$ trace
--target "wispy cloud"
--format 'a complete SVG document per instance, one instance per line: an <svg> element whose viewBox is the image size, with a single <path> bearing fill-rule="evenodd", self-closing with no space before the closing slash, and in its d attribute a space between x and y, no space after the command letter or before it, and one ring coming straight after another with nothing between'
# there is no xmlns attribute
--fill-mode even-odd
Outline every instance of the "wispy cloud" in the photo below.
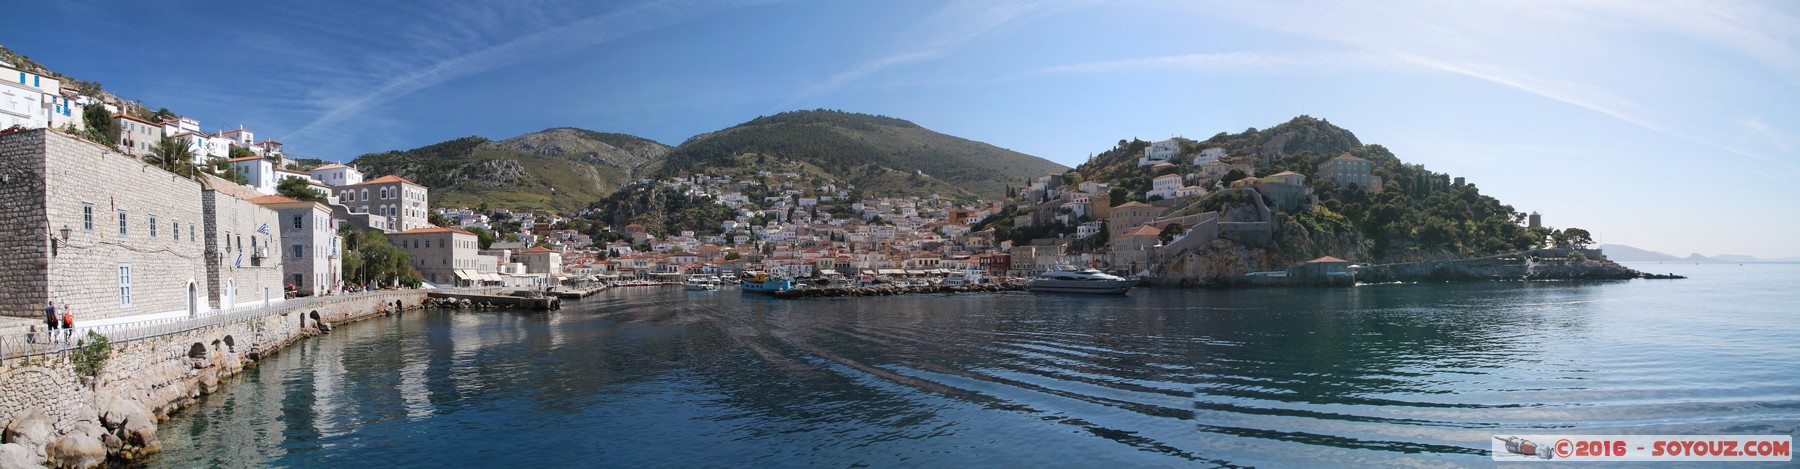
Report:
<svg viewBox="0 0 1800 469"><path fill-rule="evenodd" d="M404 32L413 36L414 54L452 54L444 58L420 64L378 70L366 86L357 87L315 88L310 100L321 109L317 116L286 135L284 139L300 138L341 123L378 105L444 82L546 56L568 53L648 31L680 24L701 16L766 1L743 0L718 2L698 1L655 2L638 4L600 15L588 17L520 36L488 40L473 32L518 30L517 25L495 24L493 18L504 17L492 11L480 10L434 22L431 28ZM394 62L415 62L406 54L401 54ZM466 28L442 26L458 22L468 23Z"/></svg>
<svg viewBox="0 0 1800 469"><path fill-rule="evenodd" d="M1761 169L1800 172L1800 166L1771 154L1783 144L1782 132L1763 122L1735 118L1751 111L1734 110L1725 116L1710 107L1716 102L1736 102L1725 106L1767 106L1766 102L1745 102L1720 82L1707 84L1682 81L1743 79L1712 70L1683 68L1663 54L1651 54L1662 37L1684 37L1755 62L1790 86L1800 85L1800 23L1793 15L1758 4L1705 2L1646 3L1612 0L1581 2L1409 2L1400 0L1373 4L1268 3L1228 1L1178 5L1197 14L1222 16L1261 28L1328 40L1372 53L1398 57L1417 66L1493 83L1596 112L1656 133L1741 156L1760 165L1750 169L1786 183L1786 179Z"/></svg>
<svg viewBox="0 0 1800 469"><path fill-rule="evenodd" d="M886 70L943 58L966 46L974 40L1012 23L1038 15L1095 3L1091 1L1006 0L998 1L968 0L953 0L894 38L892 42L901 46L890 52L861 62L803 90L789 102L835 91Z"/></svg>
<svg viewBox="0 0 1800 469"><path fill-rule="evenodd" d="M1201 72L1256 73L1341 72L1391 70L1412 67L1403 60L1390 55L1360 51L1262 52L1242 51L1235 52L1187 54L1077 63L1044 67L1002 76L991 81L1004 82L1044 76L1170 70L1181 70Z"/></svg>
<svg viewBox="0 0 1800 469"><path fill-rule="evenodd" d="M1664 123L1657 119L1646 117L1641 105L1596 87L1572 82L1558 82L1478 63L1456 63L1413 56L1402 56L1422 66L1498 84L1603 114L1654 132L1799 172L1800 167L1791 162L1727 144L1699 131ZM1777 181L1792 184L1789 180L1766 172L1752 170Z"/></svg>

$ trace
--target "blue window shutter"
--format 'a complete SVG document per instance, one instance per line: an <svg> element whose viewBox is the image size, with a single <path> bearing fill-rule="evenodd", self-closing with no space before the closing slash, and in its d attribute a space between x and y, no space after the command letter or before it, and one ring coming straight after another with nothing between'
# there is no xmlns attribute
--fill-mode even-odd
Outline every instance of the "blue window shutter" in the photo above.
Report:
<svg viewBox="0 0 1800 469"><path fill-rule="evenodd" d="M32 80L32 85L35 87L41 87L40 81L41 77L33 75Z"/></svg>

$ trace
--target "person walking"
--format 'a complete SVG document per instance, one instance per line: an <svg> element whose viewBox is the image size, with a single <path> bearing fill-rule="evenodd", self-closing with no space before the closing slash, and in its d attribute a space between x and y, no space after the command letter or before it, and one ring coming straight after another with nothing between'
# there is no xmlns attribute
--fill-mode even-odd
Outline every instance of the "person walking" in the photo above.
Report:
<svg viewBox="0 0 1800 469"><path fill-rule="evenodd" d="M74 325L74 320L72 314L72 307L67 305L63 308L62 325L64 332L64 342L71 342Z"/></svg>
<svg viewBox="0 0 1800 469"><path fill-rule="evenodd" d="M47 329L46 338L46 343L53 342L55 338L57 327L59 323L56 308L53 300L49 300L44 311L45 315L45 321Z"/></svg>

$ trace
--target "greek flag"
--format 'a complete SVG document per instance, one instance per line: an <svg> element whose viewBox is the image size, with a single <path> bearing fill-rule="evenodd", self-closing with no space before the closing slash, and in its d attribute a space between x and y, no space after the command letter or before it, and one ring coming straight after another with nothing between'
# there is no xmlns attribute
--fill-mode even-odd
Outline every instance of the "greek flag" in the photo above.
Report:
<svg viewBox="0 0 1800 469"><path fill-rule="evenodd" d="M240 251L237 256L236 259L235 267L242 267L243 253Z"/></svg>
<svg viewBox="0 0 1800 469"><path fill-rule="evenodd" d="M265 234L265 235L269 234L269 225L265 223L266 224L262 224L258 230L257 229L258 233Z"/></svg>

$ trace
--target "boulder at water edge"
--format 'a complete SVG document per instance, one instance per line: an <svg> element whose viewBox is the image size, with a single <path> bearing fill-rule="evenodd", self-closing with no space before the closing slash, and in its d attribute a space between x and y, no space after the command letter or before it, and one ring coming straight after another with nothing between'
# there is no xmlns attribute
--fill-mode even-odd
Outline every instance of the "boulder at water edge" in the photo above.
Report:
<svg viewBox="0 0 1800 469"><path fill-rule="evenodd" d="M32 451L22 444L12 443L0 444L0 469L24 469L41 467Z"/></svg>
<svg viewBox="0 0 1800 469"><path fill-rule="evenodd" d="M63 468L73 468L86 469L98 466L106 460L107 454L106 448L99 439L82 435L71 434L62 436L54 441L48 448L48 458L51 466Z"/></svg>
<svg viewBox="0 0 1800 469"><path fill-rule="evenodd" d="M42 462L45 456L45 449L56 435L55 429L49 418L37 409L33 409L14 418L5 428L2 442L19 444L29 450L34 462Z"/></svg>

